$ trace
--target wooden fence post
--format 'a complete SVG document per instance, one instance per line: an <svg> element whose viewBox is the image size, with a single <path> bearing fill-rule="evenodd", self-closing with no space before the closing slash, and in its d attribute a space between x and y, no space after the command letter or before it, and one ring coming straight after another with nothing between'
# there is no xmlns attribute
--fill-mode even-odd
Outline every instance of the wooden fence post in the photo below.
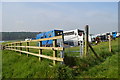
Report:
<svg viewBox="0 0 120 80"><path fill-rule="evenodd" d="M39 42L39 47L42 47L42 41ZM39 55L42 54L42 49L39 49ZM42 57L39 57L39 61L43 60L42 59Z"/></svg>
<svg viewBox="0 0 120 80"><path fill-rule="evenodd" d="M12 43L10 45L12 50Z"/></svg>
<svg viewBox="0 0 120 80"><path fill-rule="evenodd" d="M22 51L22 48L23 47L20 47L20 50ZM20 46L23 46L22 45L22 43L20 43ZM23 53L21 52L20 51L20 55Z"/></svg>
<svg viewBox="0 0 120 80"><path fill-rule="evenodd" d="M14 49L16 48L15 45L16 46L14 42Z"/></svg>
<svg viewBox="0 0 120 80"><path fill-rule="evenodd" d="M88 54L88 42L89 40L88 39L89 35L88 37L89 31L89 26L87 24L85 27L85 52L84 56L87 56Z"/></svg>
<svg viewBox="0 0 120 80"><path fill-rule="evenodd" d="M5 45L6 46L2 49L6 49L8 45L9 44Z"/></svg>
<svg viewBox="0 0 120 80"><path fill-rule="evenodd" d="M109 36L109 51L112 52L111 40L111 35L107 35Z"/></svg>
<svg viewBox="0 0 120 80"><path fill-rule="evenodd" d="M53 41L53 47L56 47L57 43L57 40L55 38ZM53 50L53 57L56 57L57 51L58 50ZM53 60L53 65L57 64L56 63L56 62L57 61Z"/></svg>
<svg viewBox="0 0 120 80"><path fill-rule="evenodd" d="M22 53L20 55L23 53L25 53L31 55L38 56L40 61L42 58L46 58L52 60L53 60L53 65L55 65L57 61L62 61L63 62L64 61L63 58L58 58L57 55L57 50L61 51L65 51L64 50L64 48L62 47L57 47L57 39L61 39L62 38L63 40L62 36L58 36L54 37L46 39L36 40L32 40L38 42L39 41L40 42L39 47L35 46L30 46L30 44L29 46L30 42L26 44L26 46L22 43L25 42L29 42L27 41L23 41L15 42L7 44L5 47L6 47L6 50L11 50ZM44 40L53 40L53 47L42 47L42 41L46 41ZM51 50L53 50L53 56L41 55L40 54L42 54L42 49ZM29 51L31 48L34 49L39 49L39 54L37 54L33 53ZM64 57L64 53L62 52L62 55L60 56ZM26 48L24 49L28 51L23 51L25 50L22 51L23 48ZM63 47L63 43L62 41L62 45ZM9 46L7 49L7 45ZM14 46L11 45L15 44L14 45ZM27 49L28 47L30 49Z"/></svg>
<svg viewBox="0 0 120 80"><path fill-rule="evenodd" d="M14 50L14 46L13 48L14 44L13 42L12 47Z"/></svg>
<svg viewBox="0 0 120 80"><path fill-rule="evenodd" d="M17 49L17 48L16 46L16 51ZM17 42L16 45L17 46Z"/></svg>
<svg viewBox="0 0 120 80"><path fill-rule="evenodd" d="M29 42L28 43L27 41L26 46L29 46ZM25 50L29 52L29 48L25 48L27 49ZM28 53L27 56L28 58Z"/></svg>

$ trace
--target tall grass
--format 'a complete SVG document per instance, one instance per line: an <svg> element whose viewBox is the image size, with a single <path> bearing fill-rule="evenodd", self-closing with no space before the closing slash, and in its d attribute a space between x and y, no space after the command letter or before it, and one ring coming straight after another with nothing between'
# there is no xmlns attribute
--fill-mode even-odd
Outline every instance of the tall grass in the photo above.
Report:
<svg viewBox="0 0 120 80"><path fill-rule="evenodd" d="M104 42L97 45L93 47L97 54L99 55L100 59L97 59L94 55L90 49L89 50L89 54L88 56L84 58L78 57L74 57L73 58L74 54L70 55L67 54L69 53L65 53L65 60L64 65L61 65L59 61L55 66L52 66L52 61L47 59L43 59L42 62L40 62L38 61L38 57L35 57L31 55L30 54L28 58L26 54L18 55L21 53L12 51L4 50L3 51L2 55L3 69L2 67L3 71L2 74L4 75L1 77L6 78L43 78L47 78L64 79L62 78L66 79L73 78L71 79L78 78L117 78L118 76L116 70L117 72L118 68L117 63L118 65L117 58L118 54L117 53L119 52L118 47L118 39L112 41L112 46L113 52L111 53L109 52L108 47L108 42ZM44 50L43 53L45 55L51 55L52 53L52 51L48 50ZM38 53L38 50L35 50L31 49L30 51ZM76 48L70 50L77 50L80 48L76 47ZM37 43L32 43L35 44ZM112 75L113 74L115 75Z"/></svg>

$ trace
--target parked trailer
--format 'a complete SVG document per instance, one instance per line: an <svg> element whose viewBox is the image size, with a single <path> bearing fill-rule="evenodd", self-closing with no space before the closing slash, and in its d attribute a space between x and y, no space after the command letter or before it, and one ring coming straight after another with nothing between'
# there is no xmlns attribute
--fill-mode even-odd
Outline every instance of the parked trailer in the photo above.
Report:
<svg viewBox="0 0 120 80"><path fill-rule="evenodd" d="M89 41L90 43L95 42L95 39L97 37L93 34L89 34Z"/></svg>
<svg viewBox="0 0 120 80"><path fill-rule="evenodd" d="M113 39L114 38L118 37L117 36L117 32L116 31L112 32Z"/></svg>
<svg viewBox="0 0 120 80"><path fill-rule="evenodd" d="M82 43L83 45L84 39L84 31L82 30L76 29L74 30L65 31L61 30L53 30L46 32L41 33L36 36L36 39L50 38L51 37L58 36L64 34L64 43L65 45L76 46L80 45ZM51 45L53 41L54 40L48 40L46 41L42 41L42 45ZM94 41L92 40L94 36L93 35L89 35L89 42L90 42ZM58 43L59 45L59 40Z"/></svg>
<svg viewBox="0 0 120 80"><path fill-rule="evenodd" d="M75 46L79 45L80 42L83 41L83 37L84 31L82 30L76 29L74 30L65 31L63 32L64 34L64 43L71 46Z"/></svg>
<svg viewBox="0 0 120 80"><path fill-rule="evenodd" d="M75 29L76 30L63 31L64 35L64 43L69 45L72 46L78 46L79 44L84 42L84 31L83 30ZM89 34L88 38L89 36L89 41L90 43L95 41L95 35L91 34Z"/></svg>
<svg viewBox="0 0 120 80"><path fill-rule="evenodd" d="M36 40L37 39L50 38L50 37L59 36L63 34L63 30L52 30L50 31L41 33L36 36ZM53 40L45 40L47 41L42 41L42 45L48 45L48 46L52 44L53 42Z"/></svg>
<svg viewBox="0 0 120 80"><path fill-rule="evenodd" d="M105 42L103 41L108 41L108 36L112 34L109 32L107 32L102 34L98 34L97 33L96 38L99 38L99 41Z"/></svg>
<svg viewBox="0 0 120 80"><path fill-rule="evenodd" d="M116 37L120 37L120 32L117 32L117 33Z"/></svg>

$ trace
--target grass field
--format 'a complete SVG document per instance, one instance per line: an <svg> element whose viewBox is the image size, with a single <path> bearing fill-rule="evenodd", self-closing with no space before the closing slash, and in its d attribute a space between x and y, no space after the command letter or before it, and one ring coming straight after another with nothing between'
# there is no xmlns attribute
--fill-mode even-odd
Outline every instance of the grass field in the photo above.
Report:
<svg viewBox="0 0 120 80"><path fill-rule="evenodd" d="M29 57L28 58L26 54L22 54L22 56L18 55L21 53L12 51L4 50L2 52L2 77L5 78L54 78L61 79L66 78L64 79L75 78L118 78L119 74L118 76L118 59L119 61L118 52L119 52L118 45L118 39L112 41L112 47L113 51L111 54L108 50L108 42L103 42L93 47L97 54L99 55L100 59L96 58L92 52L93 51L89 50L89 55L85 58L75 57L71 57L75 55L73 54L68 54L68 49L66 49L65 58L65 64L63 65L59 64L61 63L59 62L54 66L52 66L52 61L47 59L43 59L42 62L40 62L38 61L38 57L36 57L29 55ZM51 55L52 51L48 50L44 50L43 54L47 55ZM71 50L77 50L80 48L76 47L74 48L69 49ZM37 53L39 51L37 50L30 50ZM36 43L32 43L31 45L35 44Z"/></svg>

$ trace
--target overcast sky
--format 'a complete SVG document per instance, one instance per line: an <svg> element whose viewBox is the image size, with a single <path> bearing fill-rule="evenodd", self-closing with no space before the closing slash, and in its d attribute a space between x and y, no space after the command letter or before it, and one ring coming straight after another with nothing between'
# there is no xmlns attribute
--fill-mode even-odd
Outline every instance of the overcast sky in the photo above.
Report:
<svg viewBox="0 0 120 80"><path fill-rule="evenodd" d="M29 32L30 31L38 31L40 32L47 31L55 29L71 30L72 29L84 29L84 27L87 23L90 27L90 33L96 34L101 33L113 31L117 31L118 29L118 3L116 2L6 2L2 3L2 31L7 31L14 32L25 31Z"/></svg>

